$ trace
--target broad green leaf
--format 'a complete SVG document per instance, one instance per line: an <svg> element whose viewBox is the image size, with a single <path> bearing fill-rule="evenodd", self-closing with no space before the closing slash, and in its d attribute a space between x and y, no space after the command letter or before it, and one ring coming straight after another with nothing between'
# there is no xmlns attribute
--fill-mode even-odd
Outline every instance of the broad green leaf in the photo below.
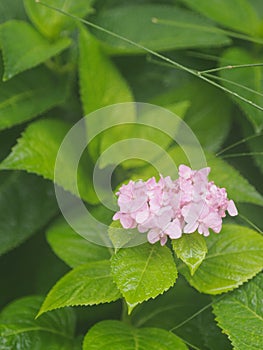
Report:
<svg viewBox="0 0 263 350"><path fill-rule="evenodd" d="M250 4L247 0L219 0L202 0L198 1L192 0L181 0L191 8L212 19L222 25L236 30L242 32L247 33L253 35L259 34L260 26L260 21L256 11Z"/></svg>
<svg viewBox="0 0 263 350"><path fill-rule="evenodd" d="M104 261L98 261L81 265L71 271L60 279L57 283L51 290L47 296L38 314L38 316L48 311L68 306L93 305L114 301L120 298L121 296L112 278L110 270L110 262L106 260Z"/></svg>
<svg viewBox="0 0 263 350"><path fill-rule="evenodd" d="M67 92L67 84L65 79L52 74L50 71L43 67L38 67L20 75L9 81L5 82L0 82L0 130L11 127L17 124L23 123L35 117L57 105L61 104L65 100ZM38 84L40 80L42 84Z"/></svg>
<svg viewBox="0 0 263 350"><path fill-rule="evenodd" d="M91 328L84 339L83 350L98 350L102 349L113 350L117 349L142 350L176 350L188 350L187 346L182 341L182 340L173 334L162 329L154 328L147 328L137 329L119 321L102 321Z"/></svg>
<svg viewBox="0 0 263 350"><path fill-rule="evenodd" d="M226 333L231 341L234 349L243 350L252 350L261 349L263 345L263 335L262 331L263 327L263 312L262 308L263 292L263 275L261 272L260 274L237 290L227 295L221 300L213 305L213 310L216 316L216 320L224 333Z"/></svg>
<svg viewBox="0 0 263 350"><path fill-rule="evenodd" d="M229 44L230 40L223 34L219 32L212 22L193 13L173 6L154 4L139 4L137 5L123 6L117 7L99 12L94 19L95 23L134 42L153 50L164 50L200 47L215 47ZM93 33L101 40L115 53L121 52L126 53L138 53L143 52L143 49L132 45L124 41L98 31Z"/></svg>
<svg viewBox="0 0 263 350"><path fill-rule="evenodd" d="M45 225L57 212L56 199L50 182L46 181L39 177L23 173L14 173L1 183L0 190L0 255L19 245L29 237L35 233Z"/></svg>
<svg viewBox="0 0 263 350"><path fill-rule="evenodd" d="M234 69L228 69L220 71L220 74L222 78L232 81L237 84L243 85L248 88L254 91L249 91L225 81L223 84L229 89L262 107L263 107L263 100L262 96L256 93L263 93L263 67L258 67L253 67ZM252 64L260 62L262 60L260 56L254 56L249 52L239 48L230 48L222 56L220 65L223 66L229 65ZM234 100L244 112L252 124L256 132L262 131L263 123L263 111L260 110L234 97Z"/></svg>
<svg viewBox="0 0 263 350"><path fill-rule="evenodd" d="M22 4L21 0L13 0L11 3L10 0L1 0L0 7L0 23L2 23L12 19L20 19L25 20L26 18L25 9L24 11L23 2Z"/></svg>
<svg viewBox="0 0 263 350"><path fill-rule="evenodd" d="M53 250L60 258L70 266L73 267L95 261L104 260L111 258L111 253L109 249L105 247L92 243L82 237L71 228L65 220L60 219L49 227L47 233L47 239Z"/></svg>
<svg viewBox="0 0 263 350"><path fill-rule="evenodd" d="M46 119L34 122L29 125L10 154L0 165L0 169L15 170L25 170L42 176L47 179L54 180L54 170L58 151L62 141L69 129L70 125L63 121ZM69 191L77 195L73 181L75 178L75 169L72 169L71 165L71 157L74 157L74 147L72 147L72 153L67 154L67 158L63 159L63 164L56 178L57 184ZM86 167L87 165L81 163L78 170L78 185L82 198L92 203L96 203L97 199L93 190Z"/></svg>
<svg viewBox="0 0 263 350"><path fill-rule="evenodd" d="M4 71L3 80L6 81L19 73L34 67L65 50L71 43L70 38L63 38L53 43L50 42L39 34L28 22L13 20L5 23L0 26L0 45L2 50L5 70Z"/></svg>
<svg viewBox="0 0 263 350"><path fill-rule="evenodd" d="M108 232L110 238L115 249L115 252L117 252L119 248L124 248L130 247L141 244L146 242L147 239L145 234L140 233L137 229L124 229L120 223L119 221L113 221L109 227Z"/></svg>
<svg viewBox="0 0 263 350"><path fill-rule="evenodd" d="M207 252L207 247L205 239L203 236L196 232L192 234L183 234L182 238L172 240L173 251L174 250L178 258L180 258L189 268L191 275L193 275L200 265L204 259Z"/></svg>
<svg viewBox="0 0 263 350"><path fill-rule="evenodd" d="M34 0L24 0L24 5L27 13L30 19L42 34L48 37L53 39L59 37L63 31L73 29L77 25L77 21L72 20L70 17L60 13L57 11L49 8L38 3ZM92 12L92 5L95 0L77 0L79 1L71 0L45 0L44 3L51 6L55 7L72 15L83 18L89 13Z"/></svg>
<svg viewBox="0 0 263 350"><path fill-rule="evenodd" d="M113 278L121 292L127 303L129 312L130 314L135 306L142 302L155 297L169 289L175 283L177 276L177 271L171 252L167 247L163 247L158 244L152 245L148 243L135 247L122 249L117 252L112 258L111 262Z"/></svg>
<svg viewBox="0 0 263 350"><path fill-rule="evenodd" d="M236 288L253 277L262 270L263 264L263 237L256 232L246 227L235 225L225 225L219 234L212 234L206 238L208 252L204 260L192 277L186 266L182 267L181 271L187 279L191 285L201 292L211 294L218 294L232 290Z"/></svg>
<svg viewBox="0 0 263 350"><path fill-rule="evenodd" d="M212 86L199 80L192 79L179 87L171 90L168 93L158 96L150 101L159 105L161 101L168 103L177 101L181 101L187 97L190 102L190 107L188 108L184 119L197 137L202 146L209 151L216 151L222 145L228 134L231 124L231 116L232 104L225 94Z"/></svg>
<svg viewBox="0 0 263 350"><path fill-rule="evenodd" d="M79 49L80 53L79 60L79 72L81 95L84 113L87 114L93 111L108 105L124 102L129 102L133 100L131 92L128 86L114 65L101 49L97 40L83 27L82 27L79 34Z"/></svg>
<svg viewBox="0 0 263 350"><path fill-rule="evenodd" d="M4 350L13 349L33 350L31 349L46 350L48 349L57 350L61 349L66 350L72 350L74 345L75 315L71 309L57 310L41 317L36 320L35 317L42 302L43 298L39 296L31 296L16 300L7 306L5 308L0 314L0 348Z"/></svg>
<svg viewBox="0 0 263 350"><path fill-rule="evenodd" d="M131 316L131 323L136 327L149 327L162 328L168 330L173 329L173 332L183 340L202 350L207 350L204 344L204 340L199 328L199 316L192 318L193 316L210 303L210 297L206 295L199 293L187 283L187 281L180 275L175 285L166 292L155 299L147 301L137 307L133 312Z"/></svg>

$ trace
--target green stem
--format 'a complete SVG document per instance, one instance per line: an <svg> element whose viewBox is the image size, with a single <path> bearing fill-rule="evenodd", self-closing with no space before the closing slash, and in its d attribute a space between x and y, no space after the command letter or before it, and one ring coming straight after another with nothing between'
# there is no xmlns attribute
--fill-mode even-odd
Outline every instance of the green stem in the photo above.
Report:
<svg viewBox="0 0 263 350"><path fill-rule="evenodd" d="M123 322L129 325L131 324L131 319L129 315L128 314L128 309L127 304L124 298L122 300L122 316L121 318Z"/></svg>

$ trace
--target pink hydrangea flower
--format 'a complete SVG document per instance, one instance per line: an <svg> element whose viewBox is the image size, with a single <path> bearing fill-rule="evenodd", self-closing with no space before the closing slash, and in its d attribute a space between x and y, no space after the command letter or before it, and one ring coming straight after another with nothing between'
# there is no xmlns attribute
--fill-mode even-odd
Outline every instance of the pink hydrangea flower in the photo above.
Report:
<svg viewBox="0 0 263 350"><path fill-rule="evenodd" d="M126 185L122 185L117 193L118 197L118 203L120 210L113 216L113 220L119 220L124 229L137 228L140 233L147 232L147 238L150 243L155 243L159 241L161 245L165 245L168 238L173 239L177 239L181 237L183 233L189 234L196 231L205 236L210 234L209 228L218 234L221 230L222 226L222 218L226 216L226 210L232 217L238 214L234 201L228 199L226 189L217 187L213 182L208 182L208 176L211 169L207 167L199 170L193 170L189 167L184 165L179 165L179 178L174 181L168 176L164 177L160 176L159 182L153 177L145 182L141 180L136 182L131 181Z"/></svg>

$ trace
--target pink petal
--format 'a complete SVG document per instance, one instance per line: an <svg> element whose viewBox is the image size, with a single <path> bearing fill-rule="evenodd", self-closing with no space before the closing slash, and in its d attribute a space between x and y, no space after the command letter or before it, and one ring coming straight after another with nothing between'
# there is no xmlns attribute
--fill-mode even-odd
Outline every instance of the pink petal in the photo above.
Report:
<svg viewBox="0 0 263 350"><path fill-rule="evenodd" d="M150 230L147 236L148 241L152 244L153 244L160 240L160 236L159 235L160 231L157 229L153 229L151 230Z"/></svg>
<svg viewBox="0 0 263 350"><path fill-rule="evenodd" d="M136 227L136 223L129 215L125 215L125 214L120 217L121 226L122 224L123 228L127 229L134 228Z"/></svg>
<svg viewBox="0 0 263 350"><path fill-rule="evenodd" d="M238 212L236 207L233 201L234 200L229 200L227 208L227 210L230 216L234 216L238 215Z"/></svg>
<svg viewBox="0 0 263 350"><path fill-rule="evenodd" d="M167 236L165 235L160 238L160 242L161 246L164 246L166 244L167 240Z"/></svg>
<svg viewBox="0 0 263 350"><path fill-rule="evenodd" d="M196 221L185 225L184 229L183 230L184 233L191 233L195 232L198 226L198 222Z"/></svg>
<svg viewBox="0 0 263 350"><path fill-rule="evenodd" d="M171 239L177 239L181 237L182 235L182 230L180 226L177 222L172 222L166 227L165 232Z"/></svg>

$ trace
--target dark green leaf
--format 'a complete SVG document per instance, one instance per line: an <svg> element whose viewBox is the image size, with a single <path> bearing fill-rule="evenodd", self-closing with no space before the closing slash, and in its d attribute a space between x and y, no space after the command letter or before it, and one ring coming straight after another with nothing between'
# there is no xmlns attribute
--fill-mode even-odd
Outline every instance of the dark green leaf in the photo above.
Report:
<svg viewBox="0 0 263 350"><path fill-rule="evenodd" d="M232 290L236 288L253 277L262 270L263 264L263 236L250 229L245 227L234 225L225 225L219 234L212 234L206 238L208 250L206 257L198 269L192 277L186 266L182 267L181 271L187 279L191 285L201 292L211 294L218 294Z"/></svg>
<svg viewBox="0 0 263 350"><path fill-rule="evenodd" d="M113 350L117 349L122 350L126 349L133 350L175 350L187 350L187 346L175 335L162 329L154 328L149 328L137 329L119 321L102 321L91 328L84 339L83 350L98 350L102 349Z"/></svg>
<svg viewBox="0 0 263 350"><path fill-rule="evenodd" d="M252 35L259 34L260 28L260 21L256 11L250 4L247 0L220 0L220 3L216 0L203 0L199 1L191 0L181 0L193 9L223 25L241 32L247 33Z"/></svg>
<svg viewBox="0 0 263 350"><path fill-rule="evenodd" d="M171 252L167 247L163 247L158 244L152 245L148 243L136 247L120 249L112 258L112 274L115 282L120 290L128 305L129 314L136 305L144 301L157 296L170 288L175 283L177 276L177 271Z"/></svg>
<svg viewBox="0 0 263 350"><path fill-rule="evenodd" d="M96 24L148 48L154 50L164 50L200 47L220 46L229 44L230 40L224 35L218 32L212 22L193 13L173 6L154 4L141 4L135 5L117 7L100 12L94 19ZM103 33L97 31L93 33L106 44L114 52L136 53L143 52L143 50L124 41Z"/></svg>
<svg viewBox="0 0 263 350"><path fill-rule="evenodd" d="M20 244L29 237L35 233L47 223L57 211L55 196L53 191L52 184L36 176L23 173L14 173L5 181L1 184L0 191L0 255L6 252Z"/></svg>
<svg viewBox="0 0 263 350"><path fill-rule="evenodd" d="M61 278L48 294L38 314L38 316L48 311L68 306L89 305L96 305L101 303L105 303L117 300L121 297L120 293L112 279L110 271L110 262L106 260L104 261L99 261L85 264L77 267Z"/></svg>
<svg viewBox="0 0 263 350"><path fill-rule="evenodd" d="M104 260L111 258L111 253L109 249L105 247L100 246L90 242L82 237L77 233L69 226L65 220L60 219L56 222L48 229L47 234L47 239L52 248L57 255L70 266L73 267L95 261Z"/></svg>
<svg viewBox="0 0 263 350"><path fill-rule="evenodd" d="M189 268L191 275L193 275L200 265L204 259L207 252L207 248L205 238L201 235L196 232L192 234L183 234L182 238L172 240L173 251L174 250L178 258L180 258Z"/></svg>
<svg viewBox="0 0 263 350"><path fill-rule="evenodd" d="M27 13L29 17L34 24L42 34L48 37L53 39L61 35L61 31L73 29L77 25L77 21L72 20L70 17L60 13L57 11L49 8L38 3L34 0L24 0L24 5ZM70 14L81 18L85 17L88 13L92 12L92 4L95 0L45 0L45 4L55 7L69 13Z"/></svg>
<svg viewBox="0 0 263 350"><path fill-rule="evenodd" d="M53 43L51 43L37 32L28 22L13 20L5 23L0 26L0 42L2 50L5 70L4 71L3 80L5 81L11 78L17 74L26 70L34 67L56 55L65 49L71 44L71 40L68 38L63 38Z"/></svg>
<svg viewBox="0 0 263 350"><path fill-rule="evenodd" d="M22 4L21 0L13 0L11 3L10 0L1 0L0 7L0 23L2 23L12 19L22 19L22 20L26 19L26 15L24 10L23 3Z"/></svg>
<svg viewBox="0 0 263 350"><path fill-rule="evenodd" d="M34 296L30 297L27 297L14 301L3 310L0 315L0 348L4 350L16 350L20 349L27 350L34 350L32 349L45 350L49 349L56 350L62 349L65 350L72 350L74 343L75 315L71 309L58 310L43 316L35 320L36 314L42 302L43 298L38 296Z"/></svg>
<svg viewBox="0 0 263 350"><path fill-rule="evenodd" d="M12 127L14 125L22 123L31 119L37 116L51 108L63 102L66 97L67 89L67 84L64 78L58 77L43 67L39 67L22 74L11 80L6 82L0 82L0 130L6 128ZM42 84L38 84L40 80Z"/></svg>
<svg viewBox="0 0 263 350"><path fill-rule="evenodd" d="M46 119L31 123L22 135L17 144L13 149L11 154L0 164L0 169L12 169L25 170L42 176L47 179L54 180L54 172L57 154L64 137L68 131L70 126L65 122L57 120L50 120ZM79 195L76 190L74 181L76 176L75 171L71 166L71 160L75 159L74 147L71 148L72 153L67 153L63 159L63 163L56 173L56 178L57 184L63 187L74 194ZM90 182L86 165L81 163L78 174L78 183L80 190L81 196L89 202L98 202Z"/></svg>
<svg viewBox="0 0 263 350"><path fill-rule="evenodd" d="M263 94L263 68L259 66L260 67L253 67L234 69L227 69L220 72L222 78L232 81L237 84L243 85L248 88L254 91L249 91L225 81L223 84L229 89L262 107L263 107L263 97L257 93ZM239 48L231 48L224 53L221 58L221 66L232 65L253 64L261 61L261 56L255 57L249 52ZM263 111L260 110L234 97L234 99L244 112L257 132L261 130L263 125Z"/></svg>
<svg viewBox="0 0 263 350"><path fill-rule="evenodd" d="M263 335L262 331L263 327L263 312L262 308L263 292L263 275L261 272L260 274L237 290L227 295L221 300L213 305L213 309L216 316L216 320L224 333L226 333L230 339L235 349L242 350L252 350L261 349L263 345Z"/></svg>

